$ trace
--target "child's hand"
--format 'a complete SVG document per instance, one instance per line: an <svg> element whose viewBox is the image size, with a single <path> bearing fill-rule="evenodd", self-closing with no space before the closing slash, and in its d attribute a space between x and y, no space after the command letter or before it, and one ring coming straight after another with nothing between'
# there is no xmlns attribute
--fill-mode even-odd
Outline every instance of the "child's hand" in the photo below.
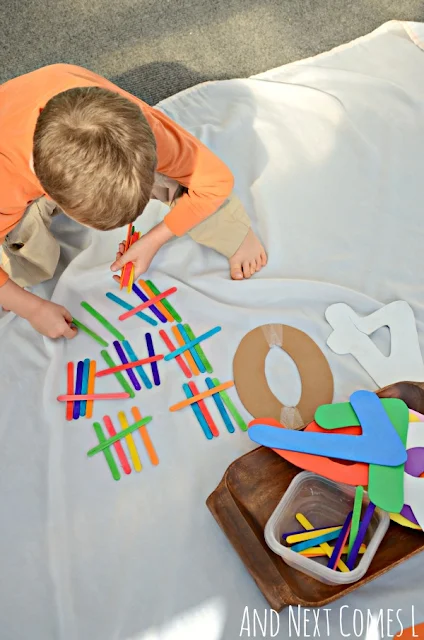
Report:
<svg viewBox="0 0 424 640"><path fill-rule="evenodd" d="M74 338L77 334L77 330L70 326L72 321L72 316L65 308L50 301L39 299L37 305L32 313L27 319L36 331L47 337L55 339L55 338L64 337L68 339Z"/></svg>

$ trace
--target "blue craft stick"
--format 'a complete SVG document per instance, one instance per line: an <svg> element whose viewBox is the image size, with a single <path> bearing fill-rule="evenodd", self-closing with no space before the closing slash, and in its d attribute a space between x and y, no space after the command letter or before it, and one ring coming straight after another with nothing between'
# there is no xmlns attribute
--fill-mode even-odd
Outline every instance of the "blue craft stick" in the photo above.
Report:
<svg viewBox="0 0 424 640"><path fill-rule="evenodd" d="M89 375L90 359L85 359L83 363L83 372L82 383L81 394L88 394L88 379ZM80 417L85 417L86 413L86 409L87 403L86 401L80 401Z"/></svg>
<svg viewBox="0 0 424 640"><path fill-rule="evenodd" d="M215 402L215 403L229 433L234 433L235 429L229 416L227 412L224 404L218 392L212 396ZM215 386L211 378L207 377L205 380L208 389L213 389Z"/></svg>
<svg viewBox="0 0 424 640"><path fill-rule="evenodd" d="M201 373L205 373L206 369L203 363L198 354L194 348L190 348L190 352L200 372ZM187 333L187 332L182 324L177 324L177 328L178 328L185 342L188 343L190 342L190 339Z"/></svg>
<svg viewBox="0 0 424 640"><path fill-rule="evenodd" d="M121 298L110 292L107 292L106 295L109 299L127 310L132 310L134 307ZM157 326L157 321L151 318L142 312L137 312L139 313L134 314L139 317L153 326Z"/></svg>
<svg viewBox="0 0 424 640"><path fill-rule="evenodd" d="M135 284L133 284L133 292L144 302L148 301L149 299L139 287ZM162 323L166 323L167 321L166 317L154 306L156 305L151 305L149 308L154 314Z"/></svg>
<svg viewBox="0 0 424 640"><path fill-rule="evenodd" d="M351 524L353 512L351 511L348 515L341 530L334 546L333 551L328 562L327 567L331 569L335 569L336 562L339 557L341 551L347 540L347 533Z"/></svg>
<svg viewBox="0 0 424 640"><path fill-rule="evenodd" d="M146 333L145 338L149 357L156 356L154 348L152 337L150 333ZM157 362L151 362L151 368L155 386L160 386L160 380L159 371L158 367Z"/></svg>
<svg viewBox="0 0 424 640"><path fill-rule="evenodd" d="M142 365L135 367L135 368L139 375L146 388L151 389L153 386L145 371L144 370ZM139 360L131 346L128 341L123 341L122 344L129 357L132 362Z"/></svg>
<svg viewBox="0 0 424 640"><path fill-rule="evenodd" d="M77 365L75 392L76 395L80 395L82 391L83 373L84 365L83 361L79 361ZM78 419L80 416L80 409L81 401L74 401L73 410L73 419Z"/></svg>
<svg viewBox="0 0 424 640"><path fill-rule="evenodd" d="M185 351L198 344L204 340L221 331L221 327L217 326L193 340L180 347L173 351L167 354L164 359L166 360L170 360L180 355Z"/></svg>
<svg viewBox="0 0 424 640"><path fill-rule="evenodd" d="M114 341L113 344L118 355L122 363L125 364L129 362L123 349L119 341ZM141 389L140 383L132 370L128 369L126 372L129 378L132 383L135 390L138 391Z"/></svg>
<svg viewBox="0 0 424 640"><path fill-rule="evenodd" d="M353 570L355 565L356 560L361 546L364 540L373 515L376 507L371 501L367 507L362 520L359 528L358 533L354 542L350 553L347 559L346 564L349 570Z"/></svg>
<svg viewBox="0 0 424 640"><path fill-rule="evenodd" d="M196 417L207 439L210 440L213 438L213 435L206 420L203 415L201 410L198 405L198 403L194 403L189 406L191 406ZM194 395L189 388L188 384L184 383L183 386L183 390L187 398L191 398Z"/></svg>
<svg viewBox="0 0 424 640"><path fill-rule="evenodd" d="M301 542L289 547L292 551L299 552L308 549L312 547L319 546L321 543L330 541L335 539L339 537L340 532L341 531L337 530L312 539Z"/></svg>

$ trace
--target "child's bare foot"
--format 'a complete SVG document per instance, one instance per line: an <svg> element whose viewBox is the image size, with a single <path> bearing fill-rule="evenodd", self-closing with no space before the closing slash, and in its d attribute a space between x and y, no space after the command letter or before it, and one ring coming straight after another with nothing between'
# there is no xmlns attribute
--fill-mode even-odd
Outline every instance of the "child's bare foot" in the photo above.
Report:
<svg viewBox="0 0 424 640"><path fill-rule="evenodd" d="M377 395L381 398L395 398L402 399L410 409L414 410L420 413L424 413L424 383L410 382L399 382L386 387L377 392Z"/></svg>
<svg viewBox="0 0 424 640"><path fill-rule="evenodd" d="M250 229L243 242L237 251L229 260L232 279L239 280L245 278L249 278L267 264L267 257L264 248L252 230Z"/></svg>

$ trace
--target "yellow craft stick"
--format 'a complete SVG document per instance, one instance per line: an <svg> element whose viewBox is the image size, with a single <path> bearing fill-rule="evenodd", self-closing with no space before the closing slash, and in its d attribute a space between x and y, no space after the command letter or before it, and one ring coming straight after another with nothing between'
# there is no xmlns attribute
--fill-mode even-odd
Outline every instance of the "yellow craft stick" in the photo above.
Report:
<svg viewBox="0 0 424 640"><path fill-rule="evenodd" d="M169 411L174 412L184 408L190 405L198 402L203 399L225 390L235 385L233 381L229 381L218 386L186 399L170 407ZM310 529L315 528L311 526Z"/></svg>
<svg viewBox="0 0 424 640"><path fill-rule="evenodd" d="M299 552L299 554L307 557L321 557L327 555L320 547L312 547L312 548L305 550ZM364 554L366 550L366 545L362 544L360 548L359 554ZM342 555L348 553L348 544L343 548ZM332 551L333 551L333 547L330 547Z"/></svg>
<svg viewBox="0 0 424 640"><path fill-rule="evenodd" d="M155 303L156 308L162 313L169 322L174 323L174 318L170 313L165 307L162 302L159 301ZM144 280L140 279L138 283L143 291L149 298L153 297L158 294L154 293L149 286Z"/></svg>
<svg viewBox="0 0 424 640"><path fill-rule="evenodd" d="M136 447L132 434L128 434L125 438L133 465L134 471L139 472L142 470L142 466ZM118 413L118 419L120 423L122 429L126 429L129 425L126 417L124 412L122 411Z"/></svg>
<svg viewBox="0 0 424 640"><path fill-rule="evenodd" d="M295 543L313 539L313 538L318 537L327 533L339 531L343 528L340 526L335 526L333 527L329 527L325 529L320 529L316 531L312 531L310 532L306 531L301 533L291 535L286 538L286 542L289 544L295 544Z"/></svg>
<svg viewBox="0 0 424 640"><path fill-rule="evenodd" d="M186 350L182 356L185 356L188 365L192 372L194 376L200 375L200 372L190 351L191 350ZM177 326L172 326L172 330L179 346L182 346L186 344L182 335Z"/></svg>
<svg viewBox="0 0 424 640"><path fill-rule="evenodd" d="M134 279L134 266L132 266L130 276L128 281L127 292L131 294L132 290Z"/></svg>
<svg viewBox="0 0 424 640"><path fill-rule="evenodd" d="M315 528L303 514L297 512L296 518L301 525L307 530L311 530ZM321 548L330 559L333 549L329 544L324 542L320 546ZM347 565L340 559L337 566L342 572L349 572Z"/></svg>
<svg viewBox="0 0 424 640"><path fill-rule="evenodd" d="M95 381L96 367L96 361L92 360L90 362L89 370L88 385L88 389L87 394L94 394ZM86 408L86 418L91 418L93 411L93 401L87 401Z"/></svg>

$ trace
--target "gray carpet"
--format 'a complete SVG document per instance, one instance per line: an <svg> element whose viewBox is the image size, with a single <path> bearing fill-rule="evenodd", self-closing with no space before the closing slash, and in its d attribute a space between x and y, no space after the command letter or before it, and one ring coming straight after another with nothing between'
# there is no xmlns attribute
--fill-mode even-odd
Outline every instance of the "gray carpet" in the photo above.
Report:
<svg viewBox="0 0 424 640"><path fill-rule="evenodd" d="M0 82L47 64L61 61L85 66L109 78L151 104L190 86L206 80L248 76L323 51L367 33L390 19L424 21L424 0L20 0L0 0Z"/></svg>

